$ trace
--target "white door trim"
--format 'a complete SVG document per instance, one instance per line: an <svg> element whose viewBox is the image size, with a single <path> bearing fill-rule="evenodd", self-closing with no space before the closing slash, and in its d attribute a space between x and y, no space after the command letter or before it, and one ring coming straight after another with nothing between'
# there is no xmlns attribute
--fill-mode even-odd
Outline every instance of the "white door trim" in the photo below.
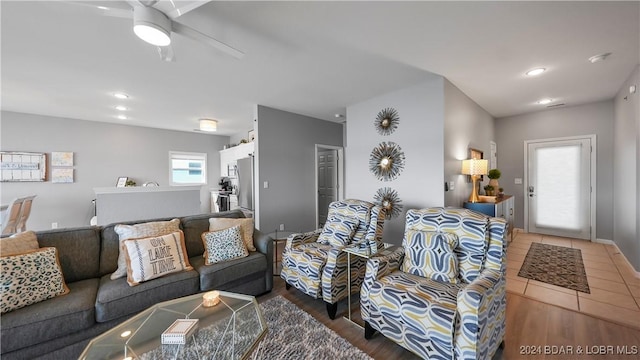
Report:
<svg viewBox="0 0 640 360"><path fill-rule="evenodd" d="M596 166L597 164L597 145L595 133L590 135L586 135L543 139L527 140L524 141L524 179L523 184L524 212L524 229L527 233L529 230L529 204L528 189L529 185L528 174L528 145L543 142L589 139L591 144L590 163L590 180L591 184L590 213L591 228L590 235L590 242L596 242L596 212L597 206L596 202L597 184L596 180L597 176Z"/></svg>
<svg viewBox="0 0 640 360"><path fill-rule="evenodd" d="M315 144L315 169L314 171L315 175L314 179L315 203L315 220L316 228L319 227L318 194L317 195L318 185L318 154L320 150L337 150L337 155L338 159L337 164L338 189L337 194L337 200L344 200L344 148L338 146L319 144Z"/></svg>

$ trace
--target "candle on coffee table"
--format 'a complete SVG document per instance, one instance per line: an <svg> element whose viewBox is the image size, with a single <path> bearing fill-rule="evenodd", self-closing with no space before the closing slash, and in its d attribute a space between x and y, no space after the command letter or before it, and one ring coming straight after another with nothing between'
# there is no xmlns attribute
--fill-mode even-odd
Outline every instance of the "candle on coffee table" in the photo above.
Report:
<svg viewBox="0 0 640 360"><path fill-rule="evenodd" d="M220 295L219 291L210 291L203 294L203 306L206 307L211 307L216 305L219 303L220 299L219 297Z"/></svg>

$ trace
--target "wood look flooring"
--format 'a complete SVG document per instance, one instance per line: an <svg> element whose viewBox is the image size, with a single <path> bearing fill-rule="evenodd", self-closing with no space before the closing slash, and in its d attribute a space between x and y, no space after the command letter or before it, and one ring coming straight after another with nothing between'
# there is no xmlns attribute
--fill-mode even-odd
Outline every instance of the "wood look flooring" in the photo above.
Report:
<svg viewBox="0 0 640 360"><path fill-rule="evenodd" d="M573 359L640 359L640 330L622 323L610 321L573 310L539 301L530 297L512 292L507 292L507 317L505 347L494 359L552 359L556 360ZM419 359L415 355L379 334L370 340L364 339L364 331L342 318L347 312L347 300L339 302L338 313L335 320L330 320L327 315L324 302L312 298L293 288L287 291L283 279L274 276L274 286L273 291L257 298L259 302L281 295L305 311L375 359ZM354 308L358 308L358 296L352 299ZM353 317L359 320L359 314L356 310ZM640 312L636 320L640 322ZM613 295L616 289L611 289Z"/></svg>

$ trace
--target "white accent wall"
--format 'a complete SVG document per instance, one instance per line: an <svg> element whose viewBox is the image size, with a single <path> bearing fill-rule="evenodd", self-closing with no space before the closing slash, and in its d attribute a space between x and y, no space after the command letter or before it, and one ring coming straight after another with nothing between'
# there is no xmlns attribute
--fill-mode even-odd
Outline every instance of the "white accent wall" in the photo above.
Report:
<svg viewBox="0 0 640 360"><path fill-rule="evenodd" d="M443 181L444 177L444 95L443 86L445 80L440 76L432 80L418 85L388 93L347 107L346 125L347 135L345 152L346 198L354 198L373 202L376 191L383 187L390 187L397 191L403 205L402 213L399 217L385 221L384 232L384 241L400 245L403 236L406 210L413 208L421 208L444 205ZM406 159L405 168L397 179L387 182L378 180L369 170L369 157L373 149L382 141L391 141L396 143L403 149ZM398 111L399 125L396 131L388 136L379 135L374 126L374 120L379 111L390 106Z"/></svg>
<svg viewBox="0 0 640 360"><path fill-rule="evenodd" d="M640 65L632 73L622 86L614 100L614 111L615 115L613 125L614 130L613 185L613 214L614 220L613 239L625 256L634 267L636 271L640 271L640 136ZM636 85L637 89L635 94L628 93L630 85Z"/></svg>
<svg viewBox="0 0 640 360"><path fill-rule="evenodd" d="M7 151L43 152L49 155L53 151L74 152L74 183L65 184L53 183L49 180L45 182L0 182L1 203L6 204L14 198L31 194L36 194L31 215L27 225L30 230L43 230L51 228L52 222L57 222L59 227L88 226L94 212L92 202L95 197L94 187L114 187L118 177L125 176L132 178L140 185L148 181L155 181L164 186L169 185L169 151L175 151L207 153L207 172L208 184L201 188L200 207L202 212L210 212L209 188L216 188L220 174L219 151L228 142L230 137L140 127L3 111L0 126L0 150ZM49 166L48 177L52 173Z"/></svg>

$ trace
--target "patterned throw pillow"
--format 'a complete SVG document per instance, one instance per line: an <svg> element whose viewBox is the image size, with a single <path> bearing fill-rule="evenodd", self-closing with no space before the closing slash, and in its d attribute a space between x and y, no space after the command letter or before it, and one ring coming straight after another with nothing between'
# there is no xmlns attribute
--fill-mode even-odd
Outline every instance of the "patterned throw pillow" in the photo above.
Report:
<svg viewBox="0 0 640 360"><path fill-rule="evenodd" d="M246 246L249 251L257 251L253 243L253 239L254 223L252 218L209 218L210 227L209 225L209 231L216 231L225 229L233 227L239 225L241 229L241 236Z"/></svg>
<svg viewBox="0 0 640 360"><path fill-rule="evenodd" d="M61 295L67 294L69 290L65 282L58 258L57 251L55 247L47 247L20 254L0 257L0 291L1 295L0 308L2 314Z"/></svg>
<svg viewBox="0 0 640 360"><path fill-rule="evenodd" d="M349 245L359 225L359 220L354 218L350 218L334 215L326 222L320 235L317 241L323 244L337 247Z"/></svg>
<svg viewBox="0 0 640 360"><path fill-rule="evenodd" d="M0 239L0 256L5 256L25 253L26 252L39 249L39 244L36 237L35 232L31 231L28 231L16 234L9 237L3 238Z"/></svg>
<svg viewBox="0 0 640 360"><path fill-rule="evenodd" d="M119 245L118 266L116 271L110 275L111 280L113 280L127 276L127 270L125 256L122 250L123 242L128 239L135 239L149 237L160 236L173 233L180 230L179 226L180 224L180 219L173 219L169 221L150 222L133 225L127 225L119 224L115 226L114 230L119 236Z"/></svg>
<svg viewBox="0 0 640 360"><path fill-rule="evenodd" d="M134 286L140 283L172 273L193 269L188 260L184 237L182 231L178 231L167 235L137 239L124 240L121 250L125 255L127 270L127 281L130 286Z"/></svg>
<svg viewBox="0 0 640 360"><path fill-rule="evenodd" d="M230 228L218 231L208 232L201 234L205 249L204 255L205 261L205 265L210 265L219 262L245 257L249 255L249 253L241 237L240 230L240 226L235 226Z"/></svg>
<svg viewBox="0 0 640 360"><path fill-rule="evenodd" d="M402 266L402 271L408 273L432 279L440 282L451 283L458 283L458 259L454 250L458 242L458 238L455 234L449 233L407 230L403 244L405 248L405 255Z"/></svg>

